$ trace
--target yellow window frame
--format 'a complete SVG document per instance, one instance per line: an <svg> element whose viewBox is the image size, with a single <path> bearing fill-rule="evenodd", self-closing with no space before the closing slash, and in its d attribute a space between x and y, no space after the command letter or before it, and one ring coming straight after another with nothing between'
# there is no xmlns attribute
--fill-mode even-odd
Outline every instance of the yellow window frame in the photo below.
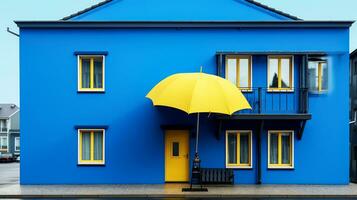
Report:
<svg viewBox="0 0 357 200"><path fill-rule="evenodd" d="M293 84L294 86L294 79L293 81L294 75L294 60L292 55L276 55L272 56L268 56L268 68L267 72L268 76L267 80L268 82L268 91L271 92L292 92L294 89ZM270 59L277 59L278 61L278 87L270 87L269 79L270 77ZM289 73L289 88L282 88L281 81L282 80L281 73L282 75L281 68L281 63L282 59L288 59L290 60Z"/></svg>
<svg viewBox="0 0 357 200"><path fill-rule="evenodd" d="M78 91L85 92L101 92L105 91L105 56L103 55L78 55ZM100 88L94 88L94 59L97 58L101 58L102 60L102 87ZM90 88L84 88L82 84L82 60L84 59L90 59Z"/></svg>
<svg viewBox="0 0 357 200"><path fill-rule="evenodd" d="M103 129L78 129L78 164L90 165L92 164L97 165L104 164L105 162L105 130ZM101 130L103 139L102 140L103 144L102 145L102 155L103 155L101 160L95 160L94 157L94 132L97 132ZM90 133L90 159L88 160L83 160L82 149L82 137L83 133Z"/></svg>
<svg viewBox="0 0 357 200"><path fill-rule="evenodd" d="M277 131L273 130L275 131L268 131L268 168L283 168L281 169L288 168L294 168L294 131L289 130L285 130ZM283 164L282 161L282 135L287 134L285 133L289 133L290 137L290 163L286 164ZM278 136L278 163L276 164L271 164L270 157L270 148L271 142L270 144L271 139L270 139L272 134L277 134Z"/></svg>
<svg viewBox="0 0 357 200"><path fill-rule="evenodd" d="M227 130L226 133L226 168L252 168L252 131L248 130ZM240 163L240 136L244 134L248 134L249 136L249 149L248 153L249 163ZM237 148L236 146L237 152L236 151L237 158L237 163L231 164L233 163L229 163L228 156L229 155L228 148L228 136L229 134L233 134L236 135L237 139Z"/></svg>
<svg viewBox="0 0 357 200"><path fill-rule="evenodd" d="M248 92L252 91L252 56L246 55L228 55L226 56L225 65L225 78L228 79L228 60L231 59L235 59L236 61L236 86L242 91L244 91ZM248 74L248 89L247 87L243 87L245 88L240 87L240 59L248 59L248 67L249 65Z"/></svg>
<svg viewBox="0 0 357 200"><path fill-rule="evenodd" d="M318 92L323 92L327 90L323 90L322 87L322 78L323 68L323 64L327 64L327 62L325 61L322 61L318 62Z"/></svg>

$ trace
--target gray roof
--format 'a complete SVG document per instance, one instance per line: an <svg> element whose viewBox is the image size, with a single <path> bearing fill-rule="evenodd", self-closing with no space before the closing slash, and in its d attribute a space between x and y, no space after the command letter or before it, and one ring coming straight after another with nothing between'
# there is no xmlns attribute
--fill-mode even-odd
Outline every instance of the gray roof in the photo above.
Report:
<svg viewBox="0 0 357 200"><path fill-rule="evenodd" d="M14 104L0 104L0 118L8 118L13 114L19 110L19 107Z"/></svg>

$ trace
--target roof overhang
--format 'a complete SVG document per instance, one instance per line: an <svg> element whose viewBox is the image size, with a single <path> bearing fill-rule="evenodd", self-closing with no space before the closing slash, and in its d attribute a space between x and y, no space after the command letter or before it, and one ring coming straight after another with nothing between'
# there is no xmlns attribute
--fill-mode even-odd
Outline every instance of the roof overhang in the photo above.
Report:
<svg viewBox="0 0 357 200"><path fill-rule="evenodd" d="M65 21L61 20L59 21L15 21L19 28L349 28L355 21L287 21Z"/></svg>
<svg viewBox="0 0 357 200"><path fill-rule="evenodd" d="M326 52L316 51L260 51L262 52L256 51L220 51L216 52L216 55L300 55L319 56L326 56L327 54Z"/></svg>
<svg viewBox="0 0 357 200"><path fill-rule="evenodd" d="M221 120L310 120L312 117L312 115L308 113L304 114L239 114L230 116L228 115L220 115L216 116L216 119Z"/></svg>

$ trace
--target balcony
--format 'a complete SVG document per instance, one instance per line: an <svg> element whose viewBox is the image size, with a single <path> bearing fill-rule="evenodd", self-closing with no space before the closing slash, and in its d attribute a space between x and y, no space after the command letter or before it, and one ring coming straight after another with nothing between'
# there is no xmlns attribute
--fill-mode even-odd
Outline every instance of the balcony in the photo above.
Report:
<svg viewBox="0 0 357 200"><path fill-rule="evenodd" d="M0 128L0 132L7 132L8 129L6 128Z"/></svg>
<svg viewBox="0 0 357 200"><path fill-rule="evenodd" d="M308 88L294 88L291 90L281 90L277 91L266 88L259 87L257 88L253 88L249 90L242 90L244 95L250 104L253 110L245 110L235 113L235 115L246 114L304 114L308 113Z"/></svg>

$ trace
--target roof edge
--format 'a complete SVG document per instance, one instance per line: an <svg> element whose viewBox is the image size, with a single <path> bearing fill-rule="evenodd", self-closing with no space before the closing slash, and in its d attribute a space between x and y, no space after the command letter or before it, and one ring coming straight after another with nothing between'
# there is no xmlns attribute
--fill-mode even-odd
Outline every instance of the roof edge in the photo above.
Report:
<svg viewBox="0 0 357 200"><path fill-rule="evenodd" d="M285 17L289 18L293 20L303 20L296 16L292 15L276 9L263 4L258 2L254 0L245 0L246 2L254 5L272 12L276 14L281 15ZM105 0L103 1L98 3L94 5L79 11L68 16L66 16L59 20L68 20L81 15L97 8L109 3L113 1L114 0Z"/></svg>
<svg viewBox="0 0 357 200"><path fill-rule="evenodd" d="M255 5L264 9L268 10L272 12L283 16L289 18L293 20L301 20L303 19L296 17L298 16L291 15L282 11L276 9L263 4L258 2L254 0L244 0L247 2Z"/></svg>
<svg viewBox="0 0 357 200"><path fill-rule="evenodd" d="M283 21L63 21L16 21L15 22L19 28L348 28L355 22L353 21Z"/></svg>
<svg viewBox="0 0 357 200"><path fill-rule="evenodd" d="M100 2L94 5L79 11L68 16L66 16L59 20L68 20L81 15L94 9L104 5L108 3L114 1L112 0L106 0L101 2Z"/></svg>

